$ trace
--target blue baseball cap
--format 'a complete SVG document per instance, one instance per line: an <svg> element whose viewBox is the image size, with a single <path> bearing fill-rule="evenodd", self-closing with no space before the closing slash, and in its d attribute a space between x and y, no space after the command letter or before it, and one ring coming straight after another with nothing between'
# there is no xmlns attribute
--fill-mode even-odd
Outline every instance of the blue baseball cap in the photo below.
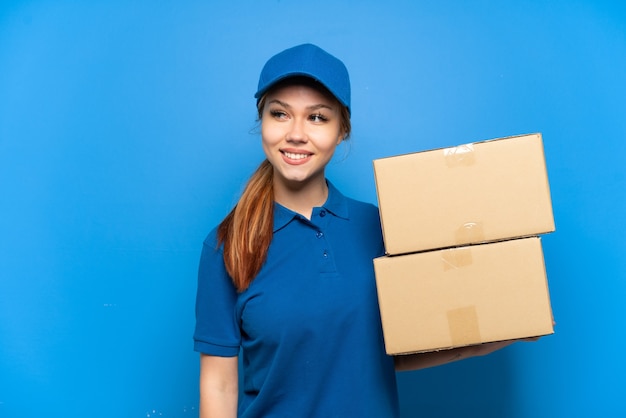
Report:
<svg viewBox="0 0 626 418"><path fill-rule="evenodd" d="M254 96L258 101L262 96L266 92L278 82L293 76L303 76L308 77L320 83L325 87L350 111L350 99L351 93L349 75L347 69L342 61L315 45L311 44L303 44L285 50L275 55L268 60L262 70L260 75L257 92Z"/></svg>

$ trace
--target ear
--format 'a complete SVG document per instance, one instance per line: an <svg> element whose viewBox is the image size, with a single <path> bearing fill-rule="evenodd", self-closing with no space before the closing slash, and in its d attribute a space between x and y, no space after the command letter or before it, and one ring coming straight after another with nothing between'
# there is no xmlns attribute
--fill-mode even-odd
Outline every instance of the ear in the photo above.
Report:
<svg viewBox="0 0 626 418"><path fill-rule="evenodd" d="M344 132L340 132L340 133L337 140L337 145L339 145L344 139L345 141L346 135Z"/></svg>

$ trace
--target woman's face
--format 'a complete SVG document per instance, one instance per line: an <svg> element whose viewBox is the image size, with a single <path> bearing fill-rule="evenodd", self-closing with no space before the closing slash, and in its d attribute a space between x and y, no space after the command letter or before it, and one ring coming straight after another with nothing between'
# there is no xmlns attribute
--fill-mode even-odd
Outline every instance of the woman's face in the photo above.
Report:
<svg viewBox="0 0 626 418"><path fill-rule="evenodd" d="M336 146L342 141L344 134L341 127L341 106L333 97L306 85L296 84L276 88L267 95L261 116L261 128L263 148L267 158L274 168L274 180L296 187L317 181L324 181L324 170L334 153Z"/></svg>

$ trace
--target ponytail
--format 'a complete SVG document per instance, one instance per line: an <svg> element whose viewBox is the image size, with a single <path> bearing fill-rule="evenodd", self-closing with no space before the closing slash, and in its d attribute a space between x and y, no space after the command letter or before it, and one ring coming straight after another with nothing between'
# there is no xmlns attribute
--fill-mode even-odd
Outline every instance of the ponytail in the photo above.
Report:
<svg viewBox="0 0 626 418"><path fill-rule="evenodd" d="M252 175L248 182L238 203L225 218L218 227L218 245L224 244L223 254L226 270L231 277L234 285L239 292L246 290L252 281L259 272L267 257L267 253L272 239L273 229L274 196L273 191L273 167L266 159Z"/></svg>

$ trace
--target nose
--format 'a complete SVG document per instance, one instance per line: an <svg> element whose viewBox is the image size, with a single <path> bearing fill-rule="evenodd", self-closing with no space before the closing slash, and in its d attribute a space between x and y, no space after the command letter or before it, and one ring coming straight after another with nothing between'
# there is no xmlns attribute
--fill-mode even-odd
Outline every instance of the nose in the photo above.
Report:
<svg viewBox="0 0 626 418"><path fill-rule="evenodd" d="M298 118L297 119L293 119L290 125L290 128L287 133L287 141L294 142L307 142L307 136L306 132L305 121Z"/></svg>

